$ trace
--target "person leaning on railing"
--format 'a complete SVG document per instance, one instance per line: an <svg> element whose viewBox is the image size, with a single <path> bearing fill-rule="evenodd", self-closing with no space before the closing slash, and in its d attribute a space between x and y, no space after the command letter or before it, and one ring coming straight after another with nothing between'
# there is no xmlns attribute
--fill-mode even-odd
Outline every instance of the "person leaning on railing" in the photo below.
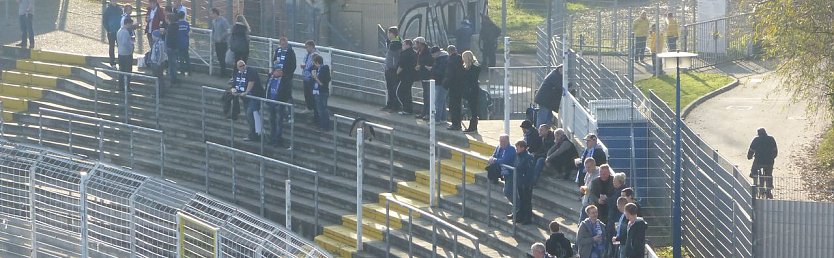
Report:
<svg viewBox="0 0 834 258"><path fill-rule="evenodd" d="M245 109L245 115L249 128L248 137L244 140L249 141L256 141L260 138L257 132L256 133L255 122L259 117L255 118L255 112L260 109L260 102L254 99L246 98L247 95L258 96L263 96L263 87L260 82L260 77L256 69L247 66L245 61L241 60L236 63L236 71L230 81L231 87L229 91L231 95L242 98Z"/></svg>

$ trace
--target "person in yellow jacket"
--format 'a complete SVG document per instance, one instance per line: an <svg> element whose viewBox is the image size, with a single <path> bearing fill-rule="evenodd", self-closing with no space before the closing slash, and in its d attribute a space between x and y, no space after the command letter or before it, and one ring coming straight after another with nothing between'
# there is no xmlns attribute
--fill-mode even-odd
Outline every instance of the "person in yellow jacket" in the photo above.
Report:
<svg viewBox="0 0 834 258"><path fill-rule="evenodd" d="M679 35L680 26L679 26L677 21L671 12L667 14L666 21L667 24L666 29L666 37L667 41L668 51L672 52L677 50L677 42Z"/></svg>
<svg viewBox="0 0 834 258"><path fill-rule="evenodd" d="M634 62L643 62L643 56L645 55L646 43L647 38L649 35L649 28L650 24L645 11L642 11L639 18L633 22L633 31L635 39L635 58Z"/></svg>
<svg viewBox="0 0 834 258"><path fill-rule="evenodd" d="M663 39L664 34L659 31L657 24L651 24L650 34L648 38L648 48L650 51L652 59L652 66L661 65L659 59L655 57L657 54L662 53L665 47L665 43Z"/></svg>

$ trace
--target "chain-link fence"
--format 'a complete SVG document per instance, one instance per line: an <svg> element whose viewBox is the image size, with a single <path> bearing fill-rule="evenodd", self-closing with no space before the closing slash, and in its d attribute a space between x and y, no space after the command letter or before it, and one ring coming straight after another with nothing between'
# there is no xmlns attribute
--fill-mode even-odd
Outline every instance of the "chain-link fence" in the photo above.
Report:
<svg viewBox="0 0 834 258"><path fill-rule="evenodd" d="M682 51L687 52L697 53L698 57L693 60L692 68L699 68L711 66L727 62L753 57L758 50L753 40L753 23L751 22L752 16L748 14L739 14L737 15L684 25L682 29L681 41L682 47Z"/></svg>
<svg viewBox="0 0 834 258"><path fill-rule="evenodd" d="M0 194L0 215L4 229L0 234L0 243L10 255L33 256L124 257L134 254L141 257L173 257L192 254L219 255L237 257L330 257L327 253L281 226L200 193L195 193L163 180L144 176L108 164L81 159L68 154L0 140L0 176L5 184Z"/></svg>

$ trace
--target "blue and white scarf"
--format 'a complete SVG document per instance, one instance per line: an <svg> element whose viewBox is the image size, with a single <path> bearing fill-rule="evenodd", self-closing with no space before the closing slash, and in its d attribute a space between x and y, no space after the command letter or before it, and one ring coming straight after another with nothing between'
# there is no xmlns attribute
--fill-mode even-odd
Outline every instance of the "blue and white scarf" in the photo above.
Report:
<svg viewBox="0 0 834 258"><path fill-rule="evenodd" d="M279 89L280 89L281 77L271 77L269 81L268 87L267 98L271 100L277 100L277 97Z"/></svg>
<svg viewBox="0 0 834 258"><path fill-rule="evenodd" d="M320 85L316 80L313 85L313 94L315 95L319 95L320 93L320 89L319 91ZM316 71L317 71L317 76L321 76L321 68L324 66L322 65L318 67Z"/></svg>
<svg viewBox="0 0 834 258"><path fill-rule="evenodd" d="M273 64L273 69L283 69L286 58L287 50L279 47L276 51L277 54L276 59Z"/></svg>

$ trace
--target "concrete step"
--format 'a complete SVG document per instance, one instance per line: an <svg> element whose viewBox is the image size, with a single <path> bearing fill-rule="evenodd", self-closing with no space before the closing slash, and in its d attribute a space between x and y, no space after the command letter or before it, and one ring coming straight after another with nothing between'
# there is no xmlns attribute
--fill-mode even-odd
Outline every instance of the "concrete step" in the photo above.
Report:
<svg viewBox="0 0 834 258"><path fill-rule="evenodd" d="M428 203L430 202L429 193L429 185L425 185L414 181L409 181L405 182L397 182L397 193L401 195L421 202ZM441 191L441 198L444 196L455 195L457 191L451 192Z"/></svg>
<svg viewBox="0 0 834 258"><path fill-rule="evenodd" d="M35 86L29 86L3 82L4 83L0 83L0 93L4 96L11 96L32 99L38 99L42 98L45 90L48 89Z"/></svg>
<svg viewBox="0 0 834 258"><path fill-rule="evenodd" d="M364 236L369 236L375 239L383 239L387 228L385 221L380 222L372 219L367 218L363 218L362 222L363 226L362 232ZM356 215L346 215L342 217L342 221L344 226L349 228L353 227L355 228L357 221ZM392 230L396 230L400 228L398 228L392 226L390 227Z"/></svg>
<svg viewBox="0 0 834 258"><path fill-rule="evenodd" d="M356 250L357 246L357 232L355 228L349 227L342 225L325 226L323 235L333 239L340 243L344 244ZM375 238L368 236L363 235L362 243L381 240L382 239Z"/></svg>
<svg viewBox="0 0 834 258"><path fill-rule="evenodd" d="M60 76L64 77L72 75L72 70L73 66L69 65L59 64L41 61L29 60L17 60L15 67L16 70L29 72L36 73L47 74L55 76Z"/></svg>
<svg viewBox="0 0 834 258"><path fill-rule="evenodd" d="M485 168L488 164L486 160L474 157L470 155L467 155L466 162L467 169L468 168L472 168L472 167L481 169ZM461 164L463 156L461 153L457 152L451 152L451 156L450 160L451 160L456 162L454 163ZM481 156L487 158L490 156Z"/></svg>
<svg viewBox="0 0 834 258"><path fill-rule="evenodd" d="M441 176L440 181L441 191L448 192L458 194L458 187L461 186L463 181L461 179L448 176ZM415 172L417 182L424 185L429 185L430 179L430 171L426 170L419 170ZM471 181L474 183L474 177Z"/></svg>
<svg viewBox="0 0 834 258"><path fill-rule="evenodd" d="M87 57L81 55L70 53L54 51L40 50L31 50L29 58L36 61L54 63L72 65L76 65L83 66L88 64Z"/></svg>
<svg viewBox="0 0 834 258"><path fill-rule="evenodd" d="M36 86L44 88L48 88L53 89L57 87L59 78L55 76L41 74L23 71L10 71L2 71L2 77L4 82L13 84L24 85Z"/></svg>
<svg viewBox="0 0 834 258"><path fill-rule="evenodd" d="M430 204L423 202L401 195L394 193L380 193L379 196L379 205L384 207L388 206L390 209L395 210L400 213L406 214L409 212L409 208L401 205L394 202L388 202L389 199L399 201L416 208L422 209L428 207ZM414 213L413 215L419 216L419 214Z"/></svg>
<svg viewBox="0 0 834 258"><path fill-rule="evenodd" d="M462 165L459 161L455 161L446 159L440 161L440 165L438 168L442 174L446 177L451 177L462 181L463 176L463 172ZM467 183L471 183L475 182L475 178L477 174L486 172L484 167L469 166L467 163L466 170L466 177Z"/></svg>
<svg viewBox="0 0 834 258"><path fill-rule="evenodd" d="M343 258L351 258L353 254L357 249L346 244L340 242L335 239L330 237L326 235L319 235L314 238L314 242L329 252Z"/></svg>

